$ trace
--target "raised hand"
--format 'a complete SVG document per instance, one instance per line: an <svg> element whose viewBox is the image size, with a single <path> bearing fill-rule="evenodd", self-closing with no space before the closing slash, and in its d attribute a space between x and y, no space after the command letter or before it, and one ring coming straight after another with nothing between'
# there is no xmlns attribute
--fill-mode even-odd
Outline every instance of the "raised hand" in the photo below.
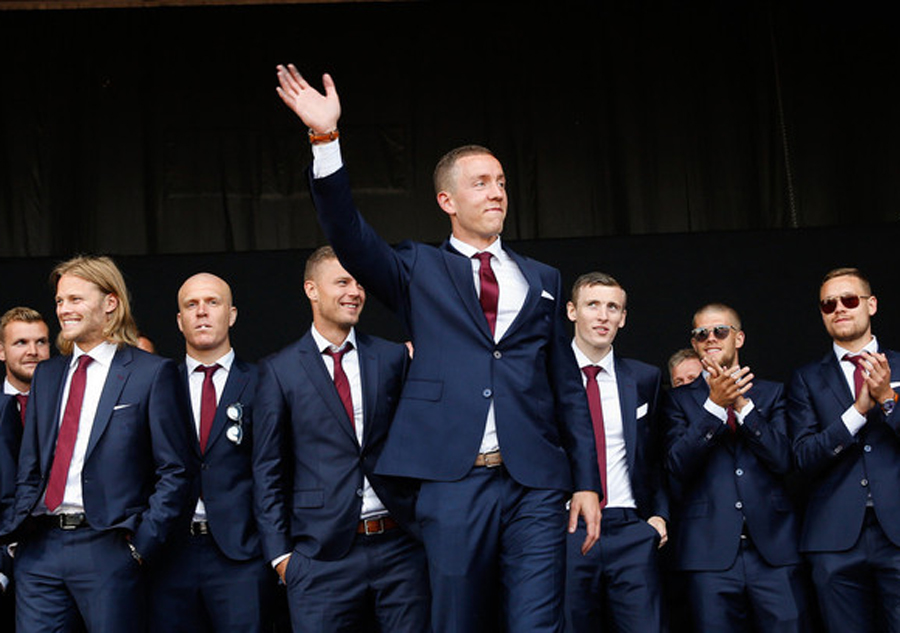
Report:
<svg viewBox="0 0 900 633"><path fill-rule="evenodd" d="M323 74L324 95L311 86L302 76L293 64L277 66L277 76L280 84L276 91L284 103L295 112L307 127L317 134L324 134L336 130L341 113L341 106L334 82L329 74Z"/></svg>

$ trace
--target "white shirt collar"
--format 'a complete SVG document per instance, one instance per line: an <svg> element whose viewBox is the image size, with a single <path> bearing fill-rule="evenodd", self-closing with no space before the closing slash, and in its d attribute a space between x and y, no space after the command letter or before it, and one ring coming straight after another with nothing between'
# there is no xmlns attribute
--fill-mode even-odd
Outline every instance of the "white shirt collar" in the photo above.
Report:
<svg viewBox="0 0 900 633"><path fill-rule="evenodd" d="M842 347L835 342L833 344L833 351L838 361L841 361L846 354L856 355L864 351L874 354L880 349L878 347L877 338L873 335L871 340L860 350L854 353Z"/></svg>
<svg viewBox="0 0 900 633"><path fill-rule="evenodd" d="M111 363L118 349L117 345L108 341L104 341L96 346L88 352L82 351L77 344L74 345L72 356L70 363L70 367L74 368L77 364L78 360L82 355L87 354L96 362L108 367Z"/></svg>
<svg viewBox="0 0 900 633"><path fill-rule="evenodd" d="M500 237L493 241L486 249L480 250L466 243L451 235L449 240L450 245L465 256L470 258L480 252L488 252L492 254L497 261L502 261L505 254L502 248Z"/></svg>
<svg viewBox="0 0 900 633"><path fill-rule="evenodd" d="M233 348L232 348L220 358L209 365L217 364L227 372L229 372L234 361L235 355ZM185 355L185 365L188 376L199 366L204 364L187 354Z"/></svg>
<svg viewBox="0 0 900 633"><path fill-rule="evenodd" d="M595 363L589 359L579 347L573 338L571 345L575 355L579 369L591 365L596 365L600 367L611 376L615 378L615 372L614 351L612 347L599 363Z"/></svg>
<svg viewBox="0 0 900 633"><path fill-rule="evenodd" d="M319 333L314 324L311 327L311 334L316 344L317 349L321 352L325 352L327 350L338 351L344 347L347 343L351 343L354 349L359 349L356 340L355 328L352 328L343 342L339 346L335 346L322 335Z"/></svg>

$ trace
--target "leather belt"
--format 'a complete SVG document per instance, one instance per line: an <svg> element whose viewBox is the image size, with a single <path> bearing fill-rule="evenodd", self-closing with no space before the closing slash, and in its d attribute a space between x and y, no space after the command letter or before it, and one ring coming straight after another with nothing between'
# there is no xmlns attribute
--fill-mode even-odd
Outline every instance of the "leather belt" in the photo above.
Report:
<svg viewBox="0 0 900 633"><path fill-rule="evenodd" d="M486 453L482 453L478 454L473 465L476 467L495 468L503 464L503 459L500 451L499 450Z"/></svg>
<svg viewBox="0 0 900 633"><path fill-rule="evenodd" d="M73 513L71 514L43 515L36 517L39 524L63 530L74 530L79 528L88 526L85 513Z"/></svg>
<svg viewBox="0 0 900 633"><path fill-rule="evenodd" d="M372 519L360 520L357 529L357 534L376 535L401 527L391 516L387 515L382 517Z"/></svg>
<svg viewBox="0 0 900 633"><path fill-rule="evenodd" d="M193 521L190 526L190 535L195 536L207 535L210 533L208 521Z"/></svg>

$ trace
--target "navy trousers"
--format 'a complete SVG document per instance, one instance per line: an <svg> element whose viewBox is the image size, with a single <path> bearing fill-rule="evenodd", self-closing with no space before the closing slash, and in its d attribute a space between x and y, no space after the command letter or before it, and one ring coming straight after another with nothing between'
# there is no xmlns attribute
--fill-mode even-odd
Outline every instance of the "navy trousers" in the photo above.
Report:
<svg viewBox="0 0 900 633"><path fill-rule="evenodd" d="M191 535L185 532L173 536L160 560L155 562L149 572L150 593L149 597L151 633L201 633L205 631L220 633L260 633L272 630L273 608L277 577L271 566L260 558L247 561L234 561L224 556L210 535Z"/></svg>
<svg viewBox="0 0 900 633"><path fill-rule="evenodd" d="M146 630L146 585L143 568L132 558L124 533L115 531L97 531L89 527L66 530L45 525L22 540L17 546L15 560L17 633L67 633L86 629L92 633L120 633L124 631L139 633Z"/></svg>
<svg viewBox="0 0 900 633"><path fill-rule="evenodd" d="M600 633L607 631L642 633L659 633L662 629L661 583L657 555L659 535L655 528L639 517L635 510L623 508L604 508L602 517L600 541L585 555L581 554L581 545L587 532L581 520L576 532L568 536L565 599L566 631L570 633Z"/></svg>
<svg viewBox="0 0 900 633"><path fill-rule="evenodd" d="M565 495L562 491L532 489L521 486L501 466L496 468L475 468L462 480L451 482L422 482L417 505L417 513L427 554L432 591L432 626L436 633L477 633L504 630L516 633L546 632L559 633L563 630L563 596L567 515L564 511Z"/></svg>
<svg viewBox="0 0 900 633"><path fill-rule="evenodd" d="M429 590L424 551L420 543L399 528L376 535L358 534L349 553L339 560L325 561L308 558L295 550L292 554L285 573L287 596L293 630L305 633L357 633L378 631L382 633L424 633L429 631Z"/></svg>

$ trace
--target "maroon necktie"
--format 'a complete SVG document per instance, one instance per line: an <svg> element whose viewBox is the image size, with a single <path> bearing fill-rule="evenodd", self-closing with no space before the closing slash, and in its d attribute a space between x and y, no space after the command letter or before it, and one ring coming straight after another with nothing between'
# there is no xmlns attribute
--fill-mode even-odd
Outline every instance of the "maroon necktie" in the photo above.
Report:
<svg viewBox="0 0 900 633"><path fill-rule="evenodd" d="M353 428L355 429L355 423L351 393L349 381L342 367L342 358L352 347L352 343L348 343L340 350L335 352L327 348L324 352L333 358L334 363L333 366L333 380L339 396Z"/></svg>
<svg viewBox="0 0 900 633"><path fill-rule="evenodd" d="M24 428L25 422L26 410L28 399L28 395L19 393L15 395L18 402L21 421Z"/></svg>
<svg viewBox="0 0 900 633"><path fill-rule="evenodd" d="M492 254L488 252L482 252L472 256L482 262L479 269L480 291L480 303L492 334L495 332L498 305L499 289L497 280L491 266L490 261Z"/></svg>
<svg viewBox="0 0 900 633"><path fill-rule="evenodd" d="M854 383L854 398L858 397L861 389L865 381L863 362L861 355L855 355L845 354L842 359L851 362L854 366L854 371L853 375Z"/></svg>
<svg viewBox="0 0 900 633"><path fill-rule="evenodd" d="M85 354L78 358L78 364L71 379L68 396L61 424L59 430L55 453L45 496L45 505L52 512L59 506L63 499L70 464L78 432L79 423L86 382L86 369L93 359Z"/></svg>
<svg viewBox="0 0 900 633"><path fill-rule="evenodd" d="M736 414L733 407L729 406L726 410L726 422L731 432L736 432Z"/></svg>
<svg viewBox="0 0 900 633"><path fill-rule="evenodd" d="M217 405L216 389L213 381L213 377L216 371L221 367L218 363L211 366L198 365L195 371L204 373L204 377L201 394L200 418L199 441L201 452L205 452L206 447L216 413Z"/></svg>
<svg viewBox="0 0 900 633"><path fill-rule="evenodd" d="M607 489L606 452L605 432L600 392L597 377L602 368L598 366L589 365L581 368L586 377L586 390L593 426L603 493L603 498L601 502L601 509L606 506L608 500Z"/></svg>

